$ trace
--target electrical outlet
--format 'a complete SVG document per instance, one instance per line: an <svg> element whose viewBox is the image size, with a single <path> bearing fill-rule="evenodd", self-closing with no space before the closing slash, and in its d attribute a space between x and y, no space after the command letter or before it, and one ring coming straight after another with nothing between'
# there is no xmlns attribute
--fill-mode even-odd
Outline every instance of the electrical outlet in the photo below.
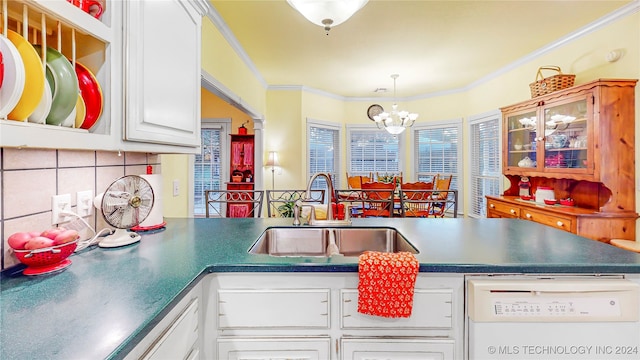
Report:
<svg viewBox="0 0 640 360"><path fill-rule="evenodd" d="M173 195L174 197L179 196L179 180L175 179L177 180L173 180Z"/></svg>
<svg viewBox="0 0 640 360"><path fill-rule="evenodd" d="M92 211L93 203L92 205L93 199L93 190L88 190L84 191L77 192L77 206L76 210L77 214L81 217L85 217L91 215Z"/></svg>
<svg viewBox="0 0 640 360"><path fill-rule="evenodd" d="M61 215L61 212L64 211L71 212L71 199L70 194L64 194L62 195L56 195L52 196L52 218L51 222L53 225L67 222L72 219L68 216Z"/></svg>

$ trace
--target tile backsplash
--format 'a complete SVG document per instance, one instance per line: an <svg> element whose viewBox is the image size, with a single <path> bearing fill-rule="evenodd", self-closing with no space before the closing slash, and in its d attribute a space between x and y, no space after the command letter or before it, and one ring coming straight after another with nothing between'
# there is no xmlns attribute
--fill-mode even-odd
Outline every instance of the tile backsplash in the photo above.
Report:
<svg viewBox="0 0 640 360"><path fill-rule="evenodd" d="M71 198L72 211L76 212L77 203L75 194L79 191L92 190L94 195L102 192L115 180L124 175L137 175L146 173L147 165L152 165L154 173L161 174L159 155L146 153L91 151L0 148L0 235L2 239L1 248L0 269L7 269L20 263L7 244L7 238L12 234L19 231L42 231L51 227L51 199L53 195L70 194ZM84 219L96 230L104 228L104 221L95 208L92 208L92 214Z"/></svg>

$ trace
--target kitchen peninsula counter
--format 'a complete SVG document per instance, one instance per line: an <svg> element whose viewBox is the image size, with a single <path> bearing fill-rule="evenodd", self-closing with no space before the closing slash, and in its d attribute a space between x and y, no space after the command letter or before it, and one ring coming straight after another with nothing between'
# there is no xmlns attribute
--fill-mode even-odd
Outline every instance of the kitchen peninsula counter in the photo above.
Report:
<svg viewBox="0 0 640 360"><path fill-rule="evenodd" d="M291 219L167 219L167 229L143 235L139 244L113 249L94 248L71 256L72 265L60 273L33 277L4 273L1 282L1 359L87 359L120 358L127 354L187 291L208 273L225 272L358 272L358 257L276 257L247 253L248 249L268 226L291 226ZM582 274L640 274L640 255L563 231L528 221L513 219L354 219L353 227L394 227L419 250L420 272L475 274L497 273Z"/></svg>

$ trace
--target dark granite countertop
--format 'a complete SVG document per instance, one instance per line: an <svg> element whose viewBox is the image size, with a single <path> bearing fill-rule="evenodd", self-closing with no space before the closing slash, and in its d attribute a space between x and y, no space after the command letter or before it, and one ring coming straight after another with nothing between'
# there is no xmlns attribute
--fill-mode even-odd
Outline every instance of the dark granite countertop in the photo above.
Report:
<svg viewBox="0 0 640 360"><path fill-rule="evenodd" d="M134 346L185 292L209 272L357 272L357 257L316 258L300 257L276 257L248 254L247 250L268 226L291 226L291 219L167 219L167 228L159 232L143 234L140 244L114 249L95 248L69 257L74 263L61 273L32 277L4 272L1 282L1 312L0 359L88 359L121 358ZM370 227L394 227L415 245L421 272L486 273L577 273L581 274L640 273L640 255L528 221L507 219L459 219L354 219L353 226Z"/></svg>

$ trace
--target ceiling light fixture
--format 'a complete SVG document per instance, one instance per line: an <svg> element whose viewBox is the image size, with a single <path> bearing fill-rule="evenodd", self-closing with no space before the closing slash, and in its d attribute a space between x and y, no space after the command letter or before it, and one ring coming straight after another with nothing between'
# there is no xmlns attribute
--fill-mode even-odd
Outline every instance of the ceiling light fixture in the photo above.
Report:
<svg viewBox="0 0 640 360"><path fill-rule="evenodd" d="M292 7L303 15L306 19L315 24L323 27L327 35L333 26L337 26L350 18L356 12L362 8L369 0L286 0Z"/></svg>
<svg viewBox="0 0 640 360"><path fill-rule="evenodd" d="M398 106L396 102L396 79L400 76L397 74L392 74L391 77L394 81L394 103L392 106L392 111L389 113L385 111L377 115L373 116L375 122L378 127L386 129L390 134L395 135L401 134L405 129L413 125L418 116L418 113L410 113L404 110L398 111Z"/></svg>

